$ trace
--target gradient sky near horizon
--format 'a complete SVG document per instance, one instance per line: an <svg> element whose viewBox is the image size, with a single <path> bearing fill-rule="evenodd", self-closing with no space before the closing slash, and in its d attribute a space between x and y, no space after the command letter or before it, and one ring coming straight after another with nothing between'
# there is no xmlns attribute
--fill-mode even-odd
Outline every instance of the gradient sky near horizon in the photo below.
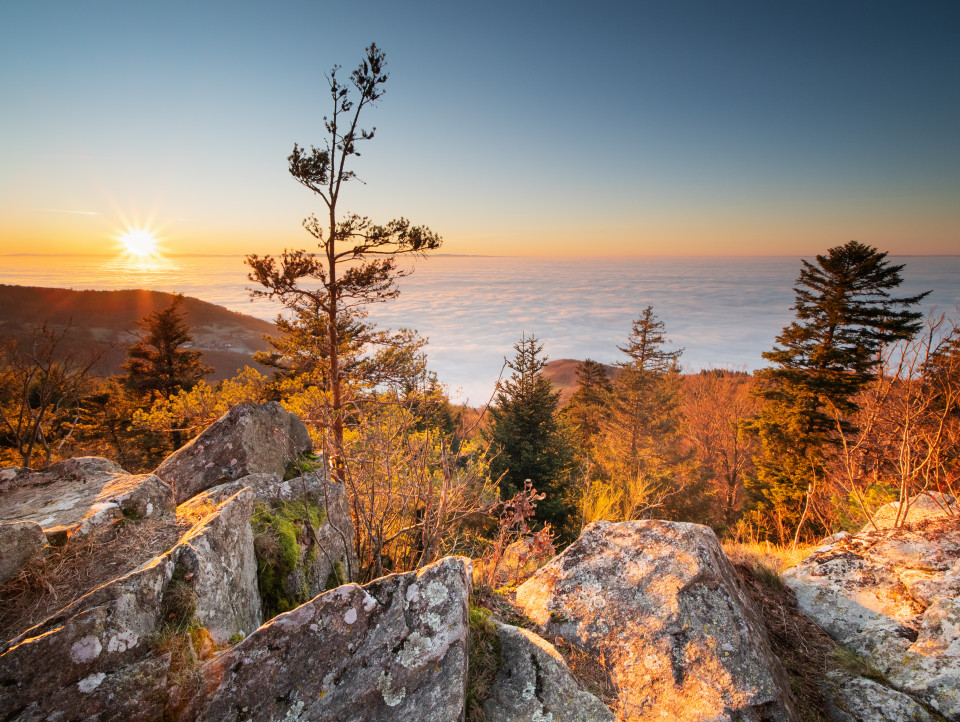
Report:
<svg viewBox="0 0 960 722"><path fill-rule="evenodd" d="M960 4L952 0L915 3L810 1L514 2L142 2L36 0L0 5L0 253L111 252L123 227L149 226L169 253L265 253L310 245L299 221L321 205L285 171L292 144L321 143L329 101L324 74L335 62L350 71L372 40L386 51L390 76L384 100L365 118L378 132L355 167L366 183L351 186L342 207L383 221L401 214L444 235L446 253L507 255L812 254L854 238L895 253L960 253Z"/></svg>

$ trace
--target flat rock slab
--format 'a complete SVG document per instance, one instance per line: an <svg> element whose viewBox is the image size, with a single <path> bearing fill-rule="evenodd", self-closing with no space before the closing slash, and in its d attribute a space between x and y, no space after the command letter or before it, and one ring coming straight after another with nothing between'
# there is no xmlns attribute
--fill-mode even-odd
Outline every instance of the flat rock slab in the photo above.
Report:
<svg viewBox="0 0 960 722"><path fill-rule="evenodd" d="M80 457L55 464L40 471L16 468L0 470L3 488L0 498L0 522L6 522L26 520L35 522L45 529L60 526L71 526L80 522L95 504L104 486L118 477L127 474L122 468L109 460L96 457Z"/></svg>
<svg viewBox="0 0 960 722"><path fill-rule="evenodd" d="M529 630L495 622L501 646L502 665L491 694L484 704L484 712L487 722L529 722L533 720L573 722L614 722L615 717L602 701L582 688L573 676L559 652L548 642Z"/></svg>
<svg viewBox="0 0 960 722"><path fill-rule="evenodd" d="M771 650L766 633L751 600L711 529L693 524L648 520L621 523L597 522L587 527L578 540L517 588L516 598L520 608L550 635L556 635L593 656L607 668L618 691L619 714L626 720L798 720L784 672Z"/></svg>
<svg viewBox="0 0 960 722"><path fill-rule="evenodd" d="M417 572L387 576L362 587L350 583L323 594L292 611L278 616L204 667L205 686L185 712L185 718L205 720L305 720L337 722L434 720L441 722L461 720L464 711L469 632L468 609L472 572L469 560L449 556Z"/></svg>
<svg viewBox="0 0 960 722"><path fill-rule="evenodd" d="M301 419L286 411L277 401L261 404L243 403L237 405L186 445L169 456L155 471L156 475L172 486L178 504L209 488L253 474L262 473L283 475L288 463L300 454L310 451L313 447L308 432Z"/></svg>
<svg viewBox="0 0 960 722"><path fill-rule="evenodd" d="M828 674L826 691L829 702L831 718L837 722L889 722L893 719L897 722L936 722L936 718L910 697L870 679L846 676L836 673Z"/></svg>
<svg viewBox="0 0 960 722"><path fill-rule="evenodd" d="M930 520L915 527L866 532L841 538L816 550L810 557L780 575L784 582L795 592L799 609L840 643L858 653L883 674L892 686L934 709L949 720L960 720L960 520Z"/></svg>

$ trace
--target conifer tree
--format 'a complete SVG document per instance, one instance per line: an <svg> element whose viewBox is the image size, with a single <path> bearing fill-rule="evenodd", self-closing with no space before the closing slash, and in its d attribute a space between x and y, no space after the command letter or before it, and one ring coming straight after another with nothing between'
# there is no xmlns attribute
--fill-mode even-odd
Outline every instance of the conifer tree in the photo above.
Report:
<svg viewBox="0 0 960 722"><path fill-rule="evenodd" d="M890 293L902 284L902 265L892 265L886 260L887 254L854 240L840 246L831 248L812 263L805 260L795 288L797 320L783 329L773 349L762 356L775 365L757 372L764 406L751 427L758 433L762 447L757 459L758 489L762 496L761 506L768 507L775 522L774 533L786 542L791 534L797 539L812 492L823 475L832 440L836 438L838 416L844 431L854 431L850 419L857 409L855 398L878 373L883 345L912 338L921 326L922 313L911 309L929 293L896 298Z"/></svg>
<svg viewBox="0 0 960 722"><path fill-rule="evenodd" d="M202 363L202 352L181 348L193 340L184 319L186 314L181 308L184 296L177 294L166 308L148 315L137 324L145 334L127 349L127 359L123 365L125 373L125 384L133 391L143 394L143 401L148 404L156 398L166 398L182 390L190 390L206 375L213 372L212 368Z"/></svg>
<svg viewBox="0 0 960 722"><path fill-rule="evenodd" d="M573 450L566 433L557 416L560 395L542 372L547 359L542 354L543 346L534 335L524 336L514 347L516 354L508 363L512 376L501 384L496 396L496 406L491 409L492 421L489 434L493 456L490 463L491 474L500 479L501 499L509 499L524 489L524 481L530 479L535 490L547 496L537 505L536 520L541 524L549 522L559 533L570 528L574 508L569 489Z"/></svg>
<svg viewBox="0 0 960 722"><path fill-rule="evenodd" d="M617 364L619 370L613 385L613 400L611 412L596 452L597 461L609 491L595 485L591 493L617 493L618 499L609 512L612 519L636 519L654 508L663 508L681 489L684 463L678 444L681 427L681 380L679 372L679 359L683 349L666 350L665 323L657 318L649 305L633 323L627 345L619 348L628 356L628 360Z"/></svg>
<svg viewBox="0 0 960 722"><path fill-rule="evenodd" d="M571 425L579 443L581 455L586 455L593 446L604 422L609 416L612 399L613 387L604 364L589 358L577 365L576 372L578 383L577 390L572 394L563 409L564 415Z"/></svg>

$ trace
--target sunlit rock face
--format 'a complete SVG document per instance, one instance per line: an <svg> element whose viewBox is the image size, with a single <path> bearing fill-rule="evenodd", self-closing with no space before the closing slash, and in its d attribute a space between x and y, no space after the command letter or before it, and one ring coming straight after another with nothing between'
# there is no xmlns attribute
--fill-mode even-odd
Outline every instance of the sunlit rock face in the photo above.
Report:
<svg viewBox="0 0 960 722"><path fill-rule="evenodd" d="M255 496L246 488L223 502L173 549L127 575L102 586L63 608L50 618L0 646L0 709L11 719L25 720L58 719L158 719L169 713L170 689L183 681L168 679L172 658L162 642L174 632L203 626L218 644L253 631L262 621L250 522ZM131 704L130 695L142 703L138 706Z"/></svg>
<svg viewBox="0 0 960 722"><path fill-rule="evenodd" d="M139 519L169 514L174 510L173 494L170 487L154 475L130 475L115 463L99 457L78 457L54 464L40 471L14 468L0 470L0 522L29 521L38 524L50 539L58 542L75 533L86 534L97 526L104 526L123 517Z"/></svg>
<svg viewBox="0 0 960 722"><path fill-rule="evenodd" d="M186 718L204 720L271 720L366 721L461 720L464 713L469 630L468 617L472 572L469 560L449 556L417 572L387 576L362 587L350 583L323 594L292 611L276 617L243 641L203 667L203 688L184 714Z"/></svg>
<svg viewBox="0 0 960 722"><path fill-rule="evenodd" d="M932 708L949 720L960 720L960 521L953 519L930 520L912 528L889 529L846 536L820 548L800 564L782 573L781 578L796 594L799 608L841 644L857 652L882 673L893 687Z"/></svg>
<svg viewBox="0 0 960 722"><path fill-rule="evenodd" d="M557 635L590 654L606 666L618 693L619 714L626 720L798 720L787 682L753 605L712 530L700 525L649 520L619 523L597 522L587 527L577 541L517 589L517 601L525 613L551 635Z"/></svg>
<svg viewBox="0 0 960 722"><path fill-rule="evenodd" d="M615 718L612 712L596 697L583 689L573 676L559 652L549 643L531 631L496 622L501 648L502 664L490 696L483 706L487 722L528 722L532 720L554 720L566 722L613 722Z"/></svg>
<svg viewBox="0 0 960 722"><path fill-rule="evenodd" d="M909 503L892 502L881 506L874 515L872 522L865 525L861 531L865 532L892 528L897 524L898 518L901 525L911 525L933 519L943 519L960 516L960 509L957 505L956 498L950 494L942 494L937 492L916 495L909 499Z"/></svg>
<svg viewBox="0 0 960 722"><path fill-rule="evenodd" d="M177 504L211 487L257 473L283 474L289 462L298 455L312 450L312 444L305 426L297 416L286 411L276 401L262 404L243 403L236 406L185 446L172 454L156 469L155 474L173 487Z"/></svg>

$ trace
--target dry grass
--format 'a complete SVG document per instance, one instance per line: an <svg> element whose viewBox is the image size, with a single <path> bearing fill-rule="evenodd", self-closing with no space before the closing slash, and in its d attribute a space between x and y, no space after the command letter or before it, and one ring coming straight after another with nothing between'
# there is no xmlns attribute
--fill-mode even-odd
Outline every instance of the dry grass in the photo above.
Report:
<svg viewBox="0 0 960 722"><path fill-rule="evenodd" d="M171 520L146 519L138 521L121 520L109 526L98 528L84 537L73 537L61 547L48 548L48 553L28 564L0 590L0 642L15 637L90 591L131 571L172 547L177 541L182 530Z"/></svg>
<svg viewBox="0 0 960 722"><path fill-rule="evenodd" d="M827 700L824 694L823 687L827 672L838 667L837 661L841 648L818 626L802 614L797 607L793 592L778 581L772 584L767 573L758 573L753 565L748 563L735 563L736 570L745 584L757 607L767 631L774 652L785 668L803 722L825 722L830 719ZM762 567L769 572L772 567Z"/></svg>
<svg viewBox="0 0 960 722"><path fill-rule="evenodd" d="M735 565L744 565L764 576L772 574L778 577L781 572L797 564L811 554L820 545L816 544L799 545L795 548L773 544L769 542L742 543L728 541L723 543L724 552Z"/></svg>

